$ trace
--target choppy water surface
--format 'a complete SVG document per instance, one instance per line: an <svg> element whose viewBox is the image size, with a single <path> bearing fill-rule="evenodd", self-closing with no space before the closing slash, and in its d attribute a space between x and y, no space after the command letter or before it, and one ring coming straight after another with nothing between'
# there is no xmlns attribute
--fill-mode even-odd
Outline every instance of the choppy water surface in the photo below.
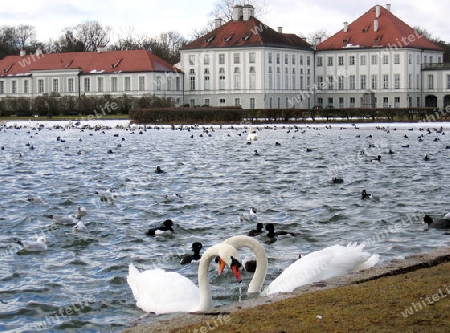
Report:
<svg viewBox="0 0 450 333"><path fill-rule="evenodd" d="M368 252L380 254L383 262L447 245L448 237L438 230L422 232L420 222L424 212L439 218L449 209L446 198L449 192L449 155L450 135L445 135L446 124L411 124L370 125L334 125L330 128L301 125L297 128L253 126L258 129L258 141L247 145L243 126L215 128L207 133L201 127L189 130L172 130L168 127L144 129L56 129L47 124L41 131L24 123L21 129L3 128L0 132L0 180L0 266L0 330L4 332L62 331L85 332L114 332L135 324L144 313L138 309L126 281L129 262L133 262L140 269L161 268L178 272L197 282L197 264L182 266L178 262L184 253L190 253L191 242L199 241L208 247L233 235L245 234L256 226L239 218L253 206L257 208L259 221L275 223L276 228L294 232L298 235L264 245L269 256L269 273L266 281L270 282L299 255L339 243L366 242ZM239 288L229 270L219 278L214 275L215 267L210 266L212 289L215 305L240 301ZM43 214L72 214L79 206L84 207L88 214L82 218L90 230L89 234L74 234L69 226L56 225ZM16 239L31 239L43 234L50 240L48 251L25 255L16 244ZM176 233L171 236L146 237L144 232L168 218L174 220ZM94 191L112 190L106 201L102 201ZM362 200L360 193L363 188L374 195L371 200ZM168 203L162 199L175 193L183 197ZM45 202L29 203L28 197L39 197ZM344 178L342 184L332 184L331 177ZM157 165L167 172L161 175L153 172ZM381 155L381 163L370 162L376 155ZM244 282L248 283L252 275L244 272ZM435 132L442 125L444 133ZM431 160L423 161L427 153ZM255 148L261 156L254 156ZM396 154L387 154L391 148ZM145 320L155 320L149 316Z"/></svg>

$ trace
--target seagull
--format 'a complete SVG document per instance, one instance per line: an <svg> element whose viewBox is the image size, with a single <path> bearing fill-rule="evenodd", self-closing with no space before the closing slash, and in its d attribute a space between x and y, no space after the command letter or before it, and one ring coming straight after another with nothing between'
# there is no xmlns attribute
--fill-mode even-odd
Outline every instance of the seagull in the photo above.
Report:
<svg viewBox="0 0 450 333"><path fill-rule="evenodd" d="M73 231L76 232L88 232L88 230L84 223L81 221L80 221L73 227Z"/></svg>
<svg viewBox="0 0 450 333"><path fill-rule="evenodd" d="M36 252L43 251L47 250L47 246L46 243L48 242L45 237L40 237L35 241L25 241L17 240L18 244L22 246L24 251L32 252Z"/></svg>
<svg viewBox="0 0 450 333"><path fill-rule="evenodd" d="M53 220L55 223L63 225L76 225L80 218L75 215L61 215L45 214L44 216Z"/></svg>

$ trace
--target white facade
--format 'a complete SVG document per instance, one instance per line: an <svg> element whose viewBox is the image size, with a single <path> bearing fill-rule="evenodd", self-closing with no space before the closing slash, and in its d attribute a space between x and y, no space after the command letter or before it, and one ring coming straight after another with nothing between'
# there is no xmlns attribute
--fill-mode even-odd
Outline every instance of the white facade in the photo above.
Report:
<svg viewBox="0 0 450 333"><path fill-rule="evenodd" d="M307 100L296 102L295 97L300 93L307 91L307 81L312 82L312 74L314 53L310 51L281 48L257 47L249 47L247 48L237 48L197 50L190 50L182 51L180 66L185 74L185 101L191 105L232 106L241 106L245 109L266 108L308 108Z"/></svg>

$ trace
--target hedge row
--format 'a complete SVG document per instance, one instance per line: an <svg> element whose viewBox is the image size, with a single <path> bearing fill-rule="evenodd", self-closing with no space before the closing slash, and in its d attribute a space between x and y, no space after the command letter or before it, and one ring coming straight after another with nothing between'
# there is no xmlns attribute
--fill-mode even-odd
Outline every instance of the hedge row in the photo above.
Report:
<svg viewBox="0 0 450 333"><path fill-rule="evenodd" d="M136 98L125 95L118 97L109 95L95 96L83 96L79 97L71 96L59 96L59 94L44 94L43 96L39 96L32 99L23 97L14 98L8 97L0 100L0 116L25 116L30 117L35 115L39 116L70 115L93 115L102 113L115 114L128 114L133 108L163 108L173 106L173 101L168 98L160 98L153 95L146 95Z"/></svg>
<svg viewBox="0 0 450 333"><path fill-rule="evenodd" d="M189 124L240 123L249 122L253 123L280 122L324 121L391 121L441 121L450 119L450 108L447 113L445 109L439 110L435 108L405 109L317 109L310 110L302 109L251 109L199 107L194 108L186 107L174 108L135 109L130 112L130 120L137 124Z"/></svg>

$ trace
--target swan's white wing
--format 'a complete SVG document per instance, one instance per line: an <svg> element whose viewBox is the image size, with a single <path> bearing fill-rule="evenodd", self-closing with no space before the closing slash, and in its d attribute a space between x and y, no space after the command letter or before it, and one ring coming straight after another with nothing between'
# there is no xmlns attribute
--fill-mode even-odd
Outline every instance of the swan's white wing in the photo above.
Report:
<svg viewBox="0 0 450 333"><path fill-rule="evenodd" d="M264 293L268 295L281 292L291 292L295 289L303 285L309 284L336 276L344 275L354 271L371 267L378 262L380 256L372 256L363 250L363 245L349 244L347 247L336 245L306 255L296 261L287 268L265 289Z"/></svg>
<svg viewBox="0 0 450 333"><path fill-rule="evenodd" d="M147 312L163 313L178 312L185 312L194 311L199 306L200 300L200 293L198 287L187 278L175 272L167 272L161 269L147 270L141 273L135 268L133 264L130 264L127 281L131 289L136 300L136 306Z"/></svg>

